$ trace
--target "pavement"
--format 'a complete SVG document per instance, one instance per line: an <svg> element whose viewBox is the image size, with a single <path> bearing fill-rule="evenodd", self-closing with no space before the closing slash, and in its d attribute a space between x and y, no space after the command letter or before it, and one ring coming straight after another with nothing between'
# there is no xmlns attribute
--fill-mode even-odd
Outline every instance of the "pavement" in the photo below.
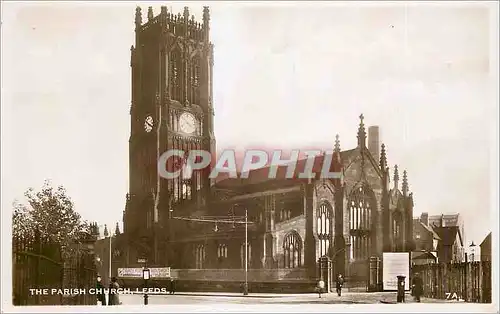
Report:
<svg viewBox="0 0 500 314"><path fill-rule="evenodd" d="M177 305L186 304L215 304L219 303L226 304L369 304L392 303L396 304L396 292L374 292L370 293L364 292L343 292L341 297L334 293L322 294L321 298L316 294L311 293L307 294L278 294L250 293L246 296L239 293L196 293L177 293L173 295L158 294L148 296L148 304L154 305L167 304ZM143 294L123 294L119 296L123 305L142 305L144 301ZM422 298L420 303L456 303L457 301ZM405 303L415 303L411 294L405 294Z"/></svg>

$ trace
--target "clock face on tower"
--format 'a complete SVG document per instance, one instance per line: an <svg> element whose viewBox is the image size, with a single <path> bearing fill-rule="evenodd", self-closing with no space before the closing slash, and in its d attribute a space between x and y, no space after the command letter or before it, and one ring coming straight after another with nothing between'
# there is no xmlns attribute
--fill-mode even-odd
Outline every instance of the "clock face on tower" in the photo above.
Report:
<svg viewBox="0 0 500 314"><path fill-rule="evenodd" d="M196 118L190 113L184 112L179 118L179 127L181 131L187 134L191 134L195 132L197 127L196 122L197 124Z"/></svg>
<svg viewBox="0 0 500 314"><path fill-rule="evenodd" d="M145 131L149 133L152 129L154 124L153 118L151 116L147 116L144 123L144 127Z"/></svg>

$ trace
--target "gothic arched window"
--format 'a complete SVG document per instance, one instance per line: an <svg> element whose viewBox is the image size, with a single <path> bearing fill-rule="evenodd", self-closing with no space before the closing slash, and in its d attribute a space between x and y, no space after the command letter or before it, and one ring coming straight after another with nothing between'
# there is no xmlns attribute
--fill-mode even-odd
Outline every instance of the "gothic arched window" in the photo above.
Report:
<svg viewBox="0 0 500 314"><path fill-rule="evenodd" d="M181 52L179 47L177 47L172 50L170 57L171 67L171 76L170 74L171 82L171 88L170 93L171 99L182 101L181 96L181 90L183 77L182 72L183 67L182 64Z"/></svg>
<svg viewBox="0 0 500 314"><path fill-rule="evenodd" d="M191 185L189 180L184 180L182 184L182 199L185 200L190 200L191 198Z"/></svg>
<svg viewBox="0 0 500 314"><path fill-rule="evenodd" d="M244 269L245 267L245 243L244 241L241 245L240 253L241 263L241 268ZM248 266L246 267L250 268L251 266L251 245L252 244L248 243L247 250L247 258Z"/></svg>
<svg viewBox="0 0 500 314"><path fill-rule="evenodd" d="M205 258L205 246L202 244L196 246L195 255L196 268L198 269L202 269L204 264Z"/></svg>
<svg viewBox="0 0 500 314"><path fill-rule="evenodd" d="M298 233L294 231L292 231L285 236L283 244L284 254L284 268L296 268L301 266L301 257L302 241Z"/></svg>
<svg viewBox="0 0 500 314"><path fill-rule="evenodd" d="M366 186L361 186L354 189L349 199L350 227L350 258L354 260L361 260L368 259L370 254L372 231L372 220L373 192Z"/></svg>
<svg viewBox="0 0 500 314"><path fill-rule="evenodd" d="M200 98L200 88L199 90L200 84L200 58L197 54L192 60L191 64L190 79L190 102L194 104L198 104L199 106Z"/></svg>
<svg viewBox="0 0 500 314"><path fill-rule="evenodd" d="M322 203L319 208L317 212L317 231L319 242L320 256L328 255L330 250L331 238L331 223L332 219L331 218L332 214L331 207L326 203Z"/></svg>
<svg viewBox="0 0 500 314"><path fill-rule="evenodd" d="M291 219L291 211L290 209L286 209L284 208L280 210L280 221L285 221Z"/></svg>

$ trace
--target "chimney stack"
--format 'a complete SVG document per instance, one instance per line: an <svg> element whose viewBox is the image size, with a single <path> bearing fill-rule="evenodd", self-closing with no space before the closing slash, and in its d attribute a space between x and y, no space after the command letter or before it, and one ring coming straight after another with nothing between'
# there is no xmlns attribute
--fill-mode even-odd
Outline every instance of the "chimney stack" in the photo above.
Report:
<svg viewBox="0 0 500 314"><path fill-rule="evenodd" d="M379 141L379 126L370 126L368 129L368 149L370 153L371 153L375 160L379 160L380 157L379 152L379 146L380 148Z"/></svg>
<svg viewBox="0 0 500 314"><path fill-rule="evenodd" d="M424 225L428 226L429 223L428 218L429 217L428 213L422 213L420 219L420 220Z"/></svg>

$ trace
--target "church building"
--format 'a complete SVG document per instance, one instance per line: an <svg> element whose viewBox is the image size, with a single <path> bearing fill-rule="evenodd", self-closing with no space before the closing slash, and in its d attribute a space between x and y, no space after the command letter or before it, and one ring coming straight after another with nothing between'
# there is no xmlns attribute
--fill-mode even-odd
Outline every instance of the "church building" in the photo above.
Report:
<svg viewBox="0 0 500 314"><path fill-rule="evenodd" d="M168 149L216 151L214 129L213 80L214 48L210 41L210 17L208 7L204 7L202 21L198 23L187 9L176 15L163 6L159 15L154 16L152 8L148 9L146 22L142 21L142 9L136 8L135 25L135 45L131 47L132 88L131 117L131 131L129 143L129 187L124 214L124 232L115 241L120 253L113 267L141 267L139 259L146 259L149 267L170 267L178 288L233 289L247 280L250 290L261 291L274 289L305 290L312 288L322 278L330 289L337 274L344 274L348 286L379 290L382 282L382 252L410 252L413 247L413 196L409 189L407 174L404 170L400 181L397 165L393 167L391 184L386 146L379 143L379 128L375 125L366 129L363 114L358 125L353 128L353 136L357 136L357 147L342 151L338 134L332 146L334 150L331 170L342 173L341 178L333 179L315 178L309 179L285 178L286 167L279 167L277 179L268 179L269 167L251 171L248 178L229 178L217 181L209 179L210 168L194 172L193 176L170 179L159 178L157 165L159 156ZM327 156L323 155L315 158L315 170ZM297 166L297 172L305 165L302 159ZM170 162L167 167L175 167L176 163Z"/></svg>

